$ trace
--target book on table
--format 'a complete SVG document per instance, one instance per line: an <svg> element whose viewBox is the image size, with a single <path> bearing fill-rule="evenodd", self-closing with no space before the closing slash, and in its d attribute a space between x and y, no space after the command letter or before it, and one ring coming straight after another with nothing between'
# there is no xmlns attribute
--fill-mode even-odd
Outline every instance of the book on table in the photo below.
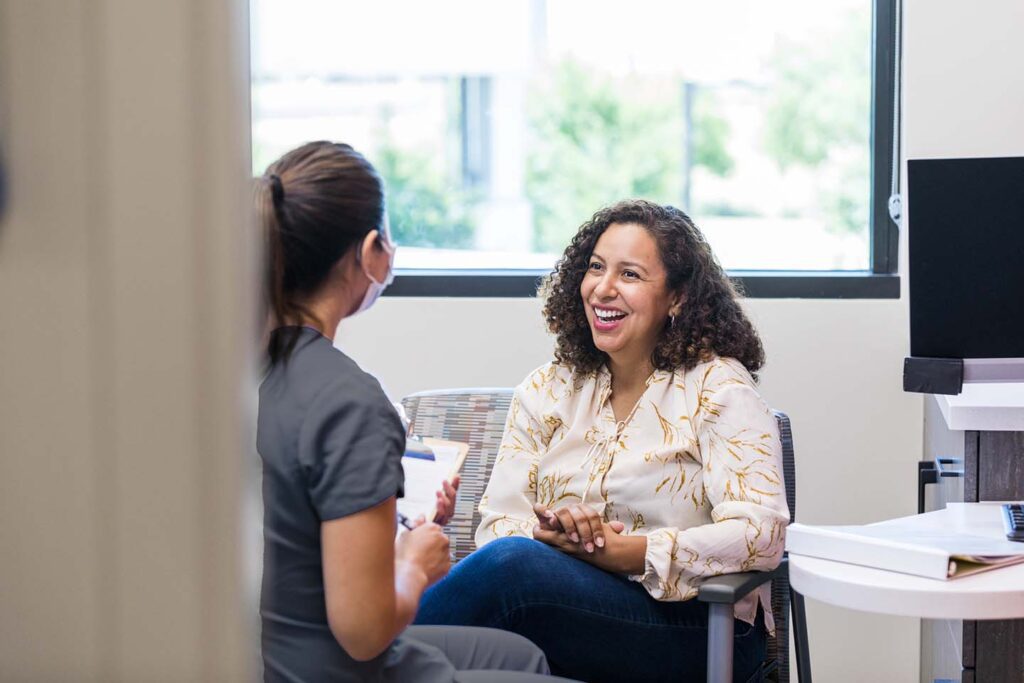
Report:
<svg viewBox="0 0 1024 683"><path fill-rule="evenodd" d="M982 510L971 510L963 504L942 510L863 526L813 526L796 523L788 526L786 548L791 553L943 580L952 579L1024 562L1024 543L1013 542L982 532L983 526L971 524L965 514L976 515Z"/></svg>
<svg viewBox="0 0 1024 683"><path fill-rule="evenodd" d="M442 482L453 478L462 469L469 447L467 443L428 438L409 440L402 461L404 476L404 496L397 501L398 511L413 521L422 514L429 522L436 514L436 492L442 489Z"/></svg>

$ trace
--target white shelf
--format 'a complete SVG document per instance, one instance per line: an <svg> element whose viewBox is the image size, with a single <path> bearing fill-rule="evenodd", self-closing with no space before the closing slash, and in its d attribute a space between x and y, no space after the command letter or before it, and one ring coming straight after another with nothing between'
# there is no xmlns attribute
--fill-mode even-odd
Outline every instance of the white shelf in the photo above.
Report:
<svg viewBox="0 0 1024 683"><path fill-rule="evenodd" d="M1024 383L964 383L961 394L953 396L947 395L935 395L934 397L944 417L948 429L956 431L1024 431Z"/></svg>

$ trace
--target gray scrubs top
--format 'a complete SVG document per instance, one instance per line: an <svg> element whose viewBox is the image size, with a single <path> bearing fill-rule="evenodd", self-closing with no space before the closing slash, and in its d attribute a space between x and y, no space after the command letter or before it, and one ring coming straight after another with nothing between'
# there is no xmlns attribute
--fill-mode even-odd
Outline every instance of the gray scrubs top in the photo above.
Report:
<svg viewBox="0 0 1024 683"><path fill-rule="evenodd" d="M409 675L416 671L416 680L452 680L454 669L439 650L400 636L383 654L368 662L359 662L350 657L332 636L327 621L321 561L320 526L323 521L345 517L374 506L395 495L401 496L403 481L401 462L405 440L400 418L375 379L312 328L301 328L298 342L289 360L272 366L260 387L256 446L263 462L264 562L261 609L264 676L266 681L373 681L410 680Z"/></svg>

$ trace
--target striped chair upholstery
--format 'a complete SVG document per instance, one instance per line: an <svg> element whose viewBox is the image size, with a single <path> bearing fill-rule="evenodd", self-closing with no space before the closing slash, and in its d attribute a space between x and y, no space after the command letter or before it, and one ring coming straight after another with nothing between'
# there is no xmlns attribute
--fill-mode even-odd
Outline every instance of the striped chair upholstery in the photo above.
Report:
<svg viewBox="0 0 1024 683"><path fill-rule="evenodd" d="M461 560L474 550L474 533L481 520L477 505L487 485L497 451L501 441L513 392L511 388L470 388L420 392L404 397L402 403L417 435L469 443L469 450L462 471L454 516L445 529L451 540L453 563Z"/></svg>

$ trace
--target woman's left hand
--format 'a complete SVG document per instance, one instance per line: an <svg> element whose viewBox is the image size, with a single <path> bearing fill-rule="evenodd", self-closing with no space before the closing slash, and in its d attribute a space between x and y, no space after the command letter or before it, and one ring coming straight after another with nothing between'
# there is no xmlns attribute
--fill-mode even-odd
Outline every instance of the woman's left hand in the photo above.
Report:
<svg viewBox="0 0 1024 683"><path fill-rule="evenodd" d="M533 528L533 538L574 557L585 560L603 568L612 569L607 565L610 556L614 555L622 538L620 535L625 525L617 520L609 523L601 522L601 530L605 539L604 546L588 552L585 546L571 538L564 530L549 529L539 524Z"/></svg>
<svg viewBox="0 0 1024 683"><path fill-rule="evenodd" d="M541 505L534 505L534 511L541 523L534 527L534 538L575 557L584 557L600 552L613 537L617 537L627 525L620 521L605 522L590 505L579 503L554 510L549 510Z"/></svg>
<svg viewBox="0 0 1024 683"><path fill-rule="evenodd" d="M604 529L606 525L599 514L587 504L577 503L550 510L539 504L534 506L534 511L541 523L542 529L561 531L582 550L588 553L593 553L597 550L604 547L606 541Z"/></svg>
<svg viewBox="0 0 1024 683"><path fill-rule="evenodd" d="M442 485L442 490L436 492L436 513L433 520L436 524L443 526L447 524L454 515L458 487L460 482L460 478L457 474L451 481L445 480Z"/></svg>
<svg viewBox="0 0 1024 683"><path fill-rule="evenodd" d="M575 520L582 515L588 517L589 508L574 510L561 509L550 512L542 506L535 506L535 513L541 522L533 527L533 535L535 539L604 570L624 574L638 574L644 571L647 540L643 535L628 536L623 534L625 524L619 521L607 522L589 519L590 533L603 537L603 544L599 546L593 542L588 548L579 530L581 525L572 524L577 541L567 532L562 520ZM574 513L569 518L566 512Z"/></svg>

